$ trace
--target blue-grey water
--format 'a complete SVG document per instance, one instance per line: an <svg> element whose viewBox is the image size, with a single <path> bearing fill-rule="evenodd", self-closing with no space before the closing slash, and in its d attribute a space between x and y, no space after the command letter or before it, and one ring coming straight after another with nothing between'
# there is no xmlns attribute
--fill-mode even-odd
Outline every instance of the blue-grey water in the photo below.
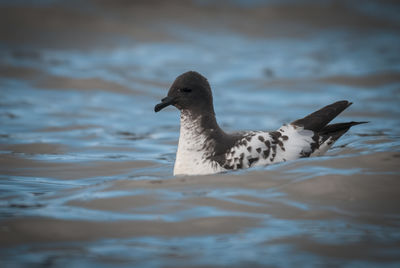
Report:
<svg viewBox="0 0 400 268"><path fill-rule="evenodd" d="M204 1L112 1L0 0L0 267L342 267L400 267L400 34L399 5L394 1ZM155 114L153 108L166 93L176 76L188 70L195 70L207 77L213 89L217 120L226 131L251 130L273 130L335 101L345 99L355 103L335 121L367 121L371 123L354 127L323 157L304 159L271 166L209 176L173 177L172 173L179 134L179 112L172 107Z"/></svg>

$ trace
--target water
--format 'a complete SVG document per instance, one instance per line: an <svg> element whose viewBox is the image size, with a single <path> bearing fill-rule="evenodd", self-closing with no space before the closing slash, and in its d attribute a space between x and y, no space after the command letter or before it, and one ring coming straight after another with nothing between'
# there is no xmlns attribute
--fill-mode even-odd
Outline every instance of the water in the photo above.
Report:
<svg viewBox="0 0 400 268"><path fill-rule="evenodd" d="M400 263L399 159L400 155L400 45L398 5L389 1L369 1L367 6L359 1L334 2L330 1L229 1L216 4L212 1L160 2L89 1L1 1L0 88L0 261L1 267L43 266L142 267L319 267L332 266L355 267L398 267ZM155 114L152 107L164 96L175 77L186 70L197 70L208 78L212 86L218 122L226 131L249 130L273 130L336 100L346 99L355 103L335 121L369 121L371 123L354 127L323 157L305 159L264 167L210 176L173 177L172 172L179 133L179 113L171 107Z"/></svg>

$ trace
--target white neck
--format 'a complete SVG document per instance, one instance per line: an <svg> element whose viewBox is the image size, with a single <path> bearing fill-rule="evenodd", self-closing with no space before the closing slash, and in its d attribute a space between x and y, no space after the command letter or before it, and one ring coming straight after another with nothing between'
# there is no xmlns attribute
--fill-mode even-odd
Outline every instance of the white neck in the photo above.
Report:
<svg viewBox="0 0 400 268"><path fill-rule="evenodd" d="M184 174L189 175L197 175L214 173L220 169L220 167L206 158L209 156L206 149L211 141L207 140L204 129L201 125L201 115L195 118L187 111L181 111L180 128L180 134L178 147L174 169L174 175L180 175Z"/></svg>

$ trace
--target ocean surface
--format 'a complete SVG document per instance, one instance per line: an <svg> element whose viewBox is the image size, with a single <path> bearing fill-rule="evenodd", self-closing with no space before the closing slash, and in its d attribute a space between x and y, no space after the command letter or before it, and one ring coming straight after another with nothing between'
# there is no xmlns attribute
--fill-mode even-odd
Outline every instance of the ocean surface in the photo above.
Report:
<svg viewBox="0 0 400 268"><path fill-rule="evenodd" d="M123 1L0 0L0 267L393 267L400 267L400 16L400 5L395 1L278 1L204 0L182 1ZM213 90L217 120L225 131L254 130L273 130L335 101L345 99L354 103L333 122L370 121L353 128L339 140L325 156L298 160L270 166L207 176L172 176L179 133L179 112L172 107L155 114L153 108L166 94L175 77L188 70L198 71L208 78Z"/></svg>

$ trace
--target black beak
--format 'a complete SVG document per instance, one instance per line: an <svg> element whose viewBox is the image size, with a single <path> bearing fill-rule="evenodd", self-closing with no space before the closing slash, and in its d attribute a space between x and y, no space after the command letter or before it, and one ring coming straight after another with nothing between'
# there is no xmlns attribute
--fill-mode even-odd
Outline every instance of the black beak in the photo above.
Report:
<svg viewBox="0 0 400 268"><path fill-rule="evenodd" d="M175 98L167 96L167 97L164 98L160 101L162 102L158 104L154 107L154 111L157 112L170 105L173 105L175 101Z"/></svg>

